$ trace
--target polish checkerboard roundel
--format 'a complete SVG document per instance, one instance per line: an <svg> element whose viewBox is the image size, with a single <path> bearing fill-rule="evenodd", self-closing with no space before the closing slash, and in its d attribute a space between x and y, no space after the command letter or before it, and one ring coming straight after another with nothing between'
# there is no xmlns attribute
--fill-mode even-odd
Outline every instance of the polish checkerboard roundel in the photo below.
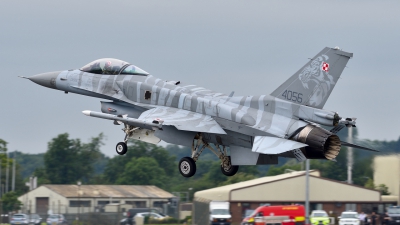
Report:
<svg viewBox="0 0 400 225"><path fill-rule="evenodd" d="M322 70L328 72L329 70L329 64L325 62L323 62L322 66Z"/></svg>

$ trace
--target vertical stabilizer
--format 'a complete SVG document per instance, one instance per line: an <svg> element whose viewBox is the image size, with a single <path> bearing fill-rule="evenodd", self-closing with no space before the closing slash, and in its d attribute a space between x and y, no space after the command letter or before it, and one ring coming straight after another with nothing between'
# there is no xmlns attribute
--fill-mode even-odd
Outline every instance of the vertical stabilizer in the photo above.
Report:
<svg viewBox="0 0 400 225"><path fill-rule="evenodd" d="M291 77L273 92L272 91L271 96L303 105L307 105L313 107L321 109L325 104L327 100L338 80L348 61L353 55L353 53L344 52L337 47L333 48L326 47Z"/></svg>

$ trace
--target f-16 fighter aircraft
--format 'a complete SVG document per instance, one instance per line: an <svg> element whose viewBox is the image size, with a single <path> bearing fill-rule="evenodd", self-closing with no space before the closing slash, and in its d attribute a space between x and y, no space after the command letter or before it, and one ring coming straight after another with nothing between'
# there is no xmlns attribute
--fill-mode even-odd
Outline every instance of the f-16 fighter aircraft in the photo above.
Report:
<svg viewBox="0 0 400 225"><path fill-rule="evenodd" d="M212 91L198 86L184 84L179 81L164 81L127 62L110 58L99 59L88 64L79 69L45 73L26 78L40 85L58 90L110 100L101 102L101 112L84 110L85 115L114 121L115 125L124 125L125 139L116 145L117 154L124 155L127 151L127 142L129 138L156 144L162 140L168 143L186 146L191 146L191 156L180 159L179 170L184 177L192 177L196 171L196 162L205 148L211 150L221 161L221 172L229 177L236 174L240 165L278 164L278 157L296 158L299 162L308 159L320 159L335 160L340 151L342 145L372 150L341 141L336 133L344 127L355 126L355 118L338 116L338 112L322 109L326 102L348 61L354 55L337 48L326 47L286 81L269 95L251 96L233 96L233 92L229 95ZM320 125L331 126L331 130L324 129Z"/></svg>

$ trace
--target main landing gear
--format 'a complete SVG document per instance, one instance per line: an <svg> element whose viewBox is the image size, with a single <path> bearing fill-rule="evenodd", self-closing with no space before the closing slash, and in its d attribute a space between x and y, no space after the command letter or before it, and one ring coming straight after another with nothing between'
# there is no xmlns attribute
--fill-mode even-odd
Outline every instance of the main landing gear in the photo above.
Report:
<svg viewBox="0 0 400 225"><path fill-rule="evenodd" d="M196 162L203 151L206 148L210 149L221 161L221 171L224 175L229 176L233 176L238 172L239 166L232 165L230 156L227 155L226 146L215 145L216 149L211 146L205 141L204 142L203 138L200 132L193 140L192 145L192 152L191 157L184 157L180 160L178 165L181 175L185 177L192 177L196 172ZM116 146L116 150L117 154L122 155L126 154L128 149L127 144L128 139L133 136L134 132L139 129L139 127L135 127L124 123L124 128L122 129L126 134L123 142L119 142Z"/></svg>
<svg viewBox="0 0 400 225"><path fill-rule="evenodd" d="M193 176L196 172L196 162L203 151L206 147L212 151L221 161L221 171L224 175L228 176L232 176L236 174L240 166L235 166L231 164L231 160L230 156L227 156L227 152L225 146L220 147L220 145L216 145L217 150L216 150L206 142L203 139L201 134L197 134L192 143L192 157L183 157L179 162L178 167L181 175L185 177L189 177Z"/></svg>
<svg viewBox="0 0 400 225"><path fill-rule="evenodd" d="M193 176L196 172L196 164L195 162L192 158L188 157L184 157L180 160L179 165L179 170L182 176L186 177L190 177Z"/></svg>
<svg viewBox="0 0 400 225"><path fill-rule="evenodd" d="M127 144L124 142L119 142L116 146L116 151L119 155L123 155L126 154L128 147L127 149Z"/></svg>
<svg viewBox="0 0 400 225"><path fill-rule="evenodd" d="M126 134L123 142L119 142L116 146L116 150L117 154L122 155L126 154L128 149L127 146L127 142L129 137L132 136L133 132L138 129L140 128L136 127L126 124L123 125L126 126L122 129L125 133Z"/></svg>

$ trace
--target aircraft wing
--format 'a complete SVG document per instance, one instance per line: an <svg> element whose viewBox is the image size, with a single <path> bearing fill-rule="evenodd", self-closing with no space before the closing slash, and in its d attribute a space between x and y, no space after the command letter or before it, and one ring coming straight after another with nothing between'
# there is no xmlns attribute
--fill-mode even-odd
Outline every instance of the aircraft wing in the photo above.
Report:
<svg viewBox="0 0 400 225"><path fill-rule="evenodd" d="M163 106L159 106L148 110L144 112L140 115L138 119L147 122L159 121L163 125L170 125L174 126L179 130L210 133L223 134L227 134L216 121L212 118L210 116L185 110Z"/></svg>
<svg viewBox="0 0 400 225"><path fill-rule="evenodd" d="M273 137L263 136L255 136L253 145L252 152L255 152L265 154L278 154L292 150L301 148L309 145L302 143L286 139Z"/></svg>

